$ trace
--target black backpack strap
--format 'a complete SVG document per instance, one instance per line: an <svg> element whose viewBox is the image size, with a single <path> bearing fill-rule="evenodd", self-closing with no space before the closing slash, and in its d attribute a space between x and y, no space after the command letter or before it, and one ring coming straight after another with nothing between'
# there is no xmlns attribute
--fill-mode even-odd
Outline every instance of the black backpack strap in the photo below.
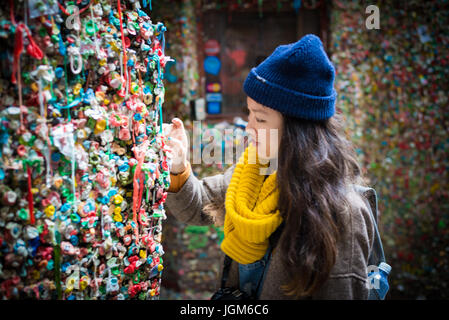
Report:
<svg viewBox="0 0 449 320"><path fill-rule="evenodd" d="M232 260L228 255L225 255L223 266L223 269L221 283L221 288L225 288L226 283L228 279L230 268L231 268Z"/></svg>
<svg viewBox="0 0 449 320"><path fill-rule="evenodd" d="M283 220L282 222L274 232L270 235L269 240L271 248L274 249L276 246L279 240L283 230L285 223Z"/></svg>
<svg viewBox="0 0 449 320"><path fill-rule="evenodd" d="M269 238L269 246L268 250L269 250L268 258L268 262L271 258L272 249L274 249L277 244L279 240L284 226L284 222L282 222L277 229L273 232ZM227 255L225 255L223 266L223 269L221 283L221 288L225 288L228 278L231 266L233 260ZM262 281L259 282L258 287L256 292L257 292L260 285L264 278L265 272L265 268L262 277Z"/></svg>
<svg viewBox="0 0 449 320"><path fill-rule="evenodd" d="M270 235L269 240L268 256L264 266L264 269L262 275L260 279L257 287L255 291L255 295L258 297L259 290L263 282L264 282L266 273L267 267L270 262L272 256L272 252L273 250L276 246L279 240L283 230L284 226L284 222L282 222L274 232Z"/></svg>

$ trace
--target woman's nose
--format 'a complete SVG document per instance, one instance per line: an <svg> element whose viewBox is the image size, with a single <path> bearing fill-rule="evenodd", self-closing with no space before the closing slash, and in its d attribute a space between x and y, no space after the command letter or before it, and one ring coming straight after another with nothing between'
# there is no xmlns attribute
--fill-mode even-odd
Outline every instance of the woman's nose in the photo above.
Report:
<svg viewBox="0 0 449 320"><path fill-rule="evenodd" d="M246 134L250 136L255 136L256 134L256 132L251 122L248 122L248 123L245 129Z"/></svg>

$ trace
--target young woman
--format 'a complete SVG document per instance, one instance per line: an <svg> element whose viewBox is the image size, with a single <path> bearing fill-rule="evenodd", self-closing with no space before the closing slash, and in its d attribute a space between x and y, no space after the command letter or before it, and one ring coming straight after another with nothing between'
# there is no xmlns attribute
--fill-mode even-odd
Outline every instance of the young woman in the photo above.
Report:
<svg viewBox="0 0 449 320"><path fill-rule="evenodd" d="M333 87L335 71L324 50L320 38L307 34L296 43L280 46L266 59L250 72L244 84L249 112L249 121L246 129L252 140L237 163L228 168L224 173L199 180L192 174L190 164L186 159L188 145L182 121L176 118L172 120L169 144L173 150L174 158L166 205L170 212L183 222L197 225L224 224L224 239L220 248L232 261L226 286L238 288L261 299L365 299L369 296L366 284L368 259L374 239L374 221L369 210L373 210L370 202L356 191L354 186L363 182L353 147L343 134L341 114L335 114L336 93ZM270 238L276 230L282 230L274 249L270 244ZM274 168L263 173L264 168Z"/></svg>

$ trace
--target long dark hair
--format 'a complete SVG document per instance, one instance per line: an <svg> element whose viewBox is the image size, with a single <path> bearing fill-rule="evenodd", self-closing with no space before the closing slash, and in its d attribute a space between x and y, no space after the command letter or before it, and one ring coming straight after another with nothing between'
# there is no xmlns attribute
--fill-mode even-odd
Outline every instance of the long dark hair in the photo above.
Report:
<svg viewBox="0 0 449 320"><path fill-rule="evenodd" d="M279 147L277 177L279 192L279 209L284 221L284 227L279 244L282 254L282 263L290 280L287 284L281 286L285 293L299 298L309 296L322 286L329 276L330 272L336 261L337 245L341 235L346 231L342 215L351 207L347 197L347 186L352 183L365 184L356 156L353 146L343 131L344 121L342 114L338 113L326 121L314 121L288 117L284 116L282 137Z"/></svg>

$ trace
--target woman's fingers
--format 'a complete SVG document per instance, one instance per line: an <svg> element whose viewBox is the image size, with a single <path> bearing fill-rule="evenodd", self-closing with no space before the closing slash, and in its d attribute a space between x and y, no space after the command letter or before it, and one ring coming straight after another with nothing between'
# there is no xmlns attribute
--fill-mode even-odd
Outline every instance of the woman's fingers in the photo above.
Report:
<svg viewBox="0 0 449 320"><path fill-rule="evenodd" d="M173 156L172 169L174 173L183 171L185 168L186 156L186 149L181 141L177 139L171 139L167 141L168 148L169 147L170 147L172 156Z"/></svg>
<svg viewBox="0 0 449 320"><path fill-rule="evenodd" d="M182 141L176 138L172 137L171 136L169 140L167 140L167 145L170 146L175 149L179 149L183 150L187 147L182 143Z"/></svg>
<svg viewBox="0 0 449 320"><path fill-rule="evenodd" d="M169 153L174 154L174 152L173 148L169 147L171 146L166 145L165 148L165 150Z"/></svg>
<svg viewBox="0 0 449 320"><path fill-rule="evenodd" d="M170 136L171 131L172 133L173 126L172 124L164 123L162 125L162 129L164 136Z"/></svg>
<svg viewBox="0 0 449 320"><path fill-rule="evenodd" d="M182 120L181 120L178 118L173 118L172 121L174 128L175 129L184 131L184 126Z"/></svg>
<svg viewBox="0 0 449 320"><path fill-rule="evenodd" d="M181 158L185 156L187 152L188 147L188 139L186 135L182 121L178 118L172 119L172 124L167 124L163 123L163 133L167 138L166 142L167 146L171 147L172 151L171 152L175 157L179 157Z"/></svg>
<svg viewBox="0 0 449 320"><path fill-rule="evenodd" d="M176 117L172 119L172 123L176 126L175 127L183 126L183 123L181 119L180 121L180 119Z"/></svg>
<svg viewBox="0 0 449 320"><path fill-rule="evenodd" d="M168 138L175 139L175 138L179 140L184 140L184 137L185 133L176 129L174 129L172 124L163 124L163 135Z"/></svg>
<svg viewBox="0 0 449 320"><path fill-rule="evenodd" d="M188 144L188 139L184 127L183 122L178 118L173 118L171 124L163 124L163 134L167 137L166 142L167 150L172 154L173 158L172 166L171 171L175 173L182 172L186 167Z"/></svg>
<svg viewBox="0 0 449 320"><path fill-rule="evenodd" d="M181 123L178 123L174 122L172 130L169 135L169 136L177 139L181 141L185 141L183 142L186 143L188 139L186 133L181 121Z"/></svg>
<svg viewBox="0 0 449 320"><path fill-rule="evenodd" d="M167 134L168 134L176 129L184 129L183 122L178 118L173 118L171 124L167 123L163 123L163 132Z"/></svg>

